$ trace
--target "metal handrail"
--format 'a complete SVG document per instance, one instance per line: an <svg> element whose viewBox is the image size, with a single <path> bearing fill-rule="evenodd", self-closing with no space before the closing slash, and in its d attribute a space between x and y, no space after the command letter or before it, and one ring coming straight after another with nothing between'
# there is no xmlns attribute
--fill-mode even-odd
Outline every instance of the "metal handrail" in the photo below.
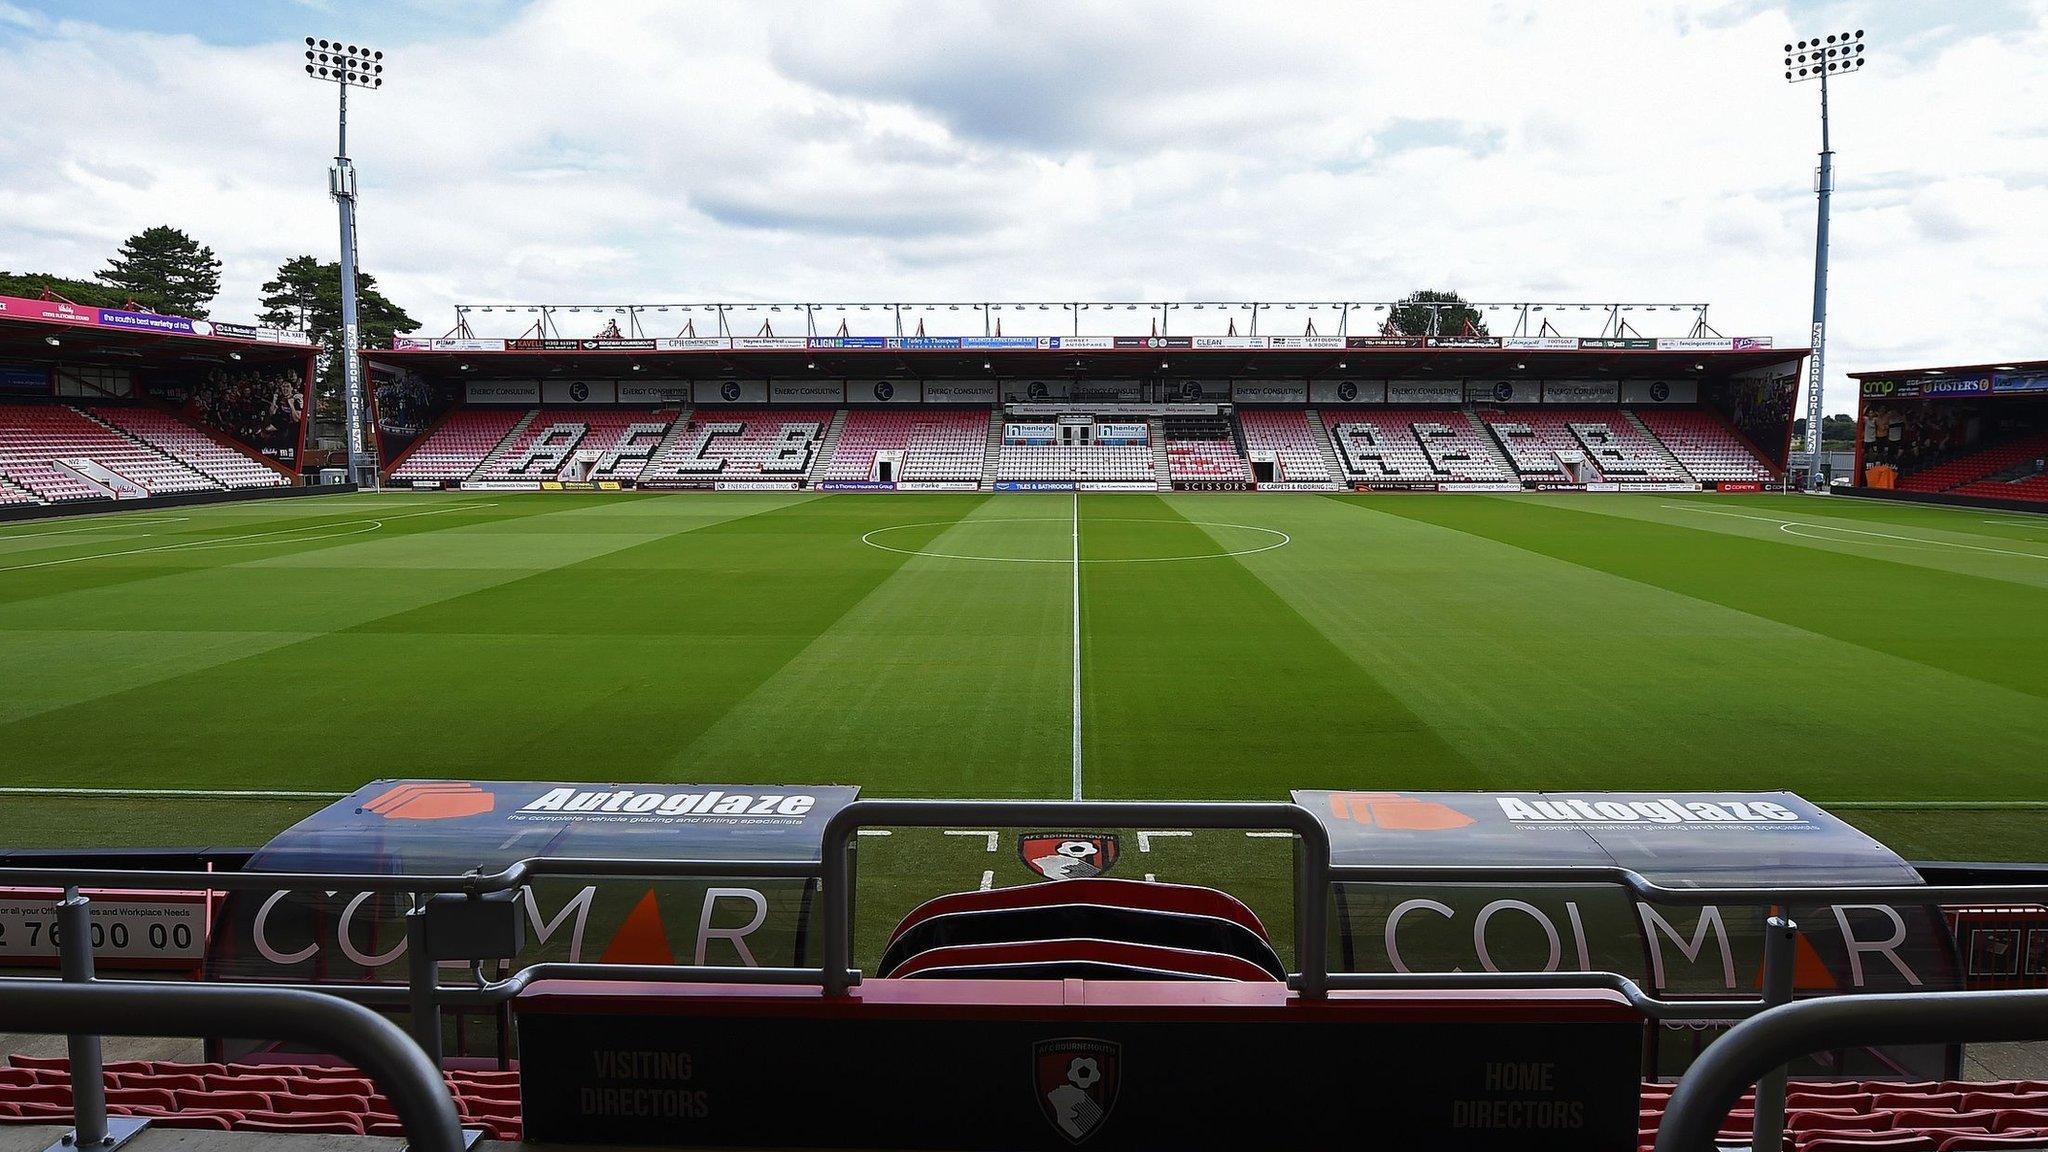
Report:
<svg viewBox="0 0 2048 1152"><path fill-rule="evenodd" d="M1657 1152L1713 1152L1717 1128L1748 1086L1772 1069L1811 1052L1848 1047L1928 1043L2008 1042L2048 1039L2048 990L1875 994L1809 1000L1772 1008L1739 1024L1708 1046L1678 1083L1665 1110L1654 1146Z"/></svg>
<svg viewBox="0 0 2048 1152"><path fill-rule="evenodd" d="M343 1057L365 1071L393 1104L413 1147L424 1152L464 1152L458 1112L438 1070L403 1031L368 1009L328 995L292 990L169 982L65 983L48 980L0 980L0 1018L10 1032L49 1034L88 1032L127 1036L178 1037L229 1034L302 1042Z"/></svg>
<svg viewBox="0 0 2048 1152"><path fill-rule="evenodd" d="M1015 827L1077 823L1100 826L1269 829L1293 832L1299 839L1295 905L1297 975L1289 983L1306 996L1321 997L1327 989L1327 916L1330 887L1330 847L1326 828L1314 814L1297 804L1273 802L1212 802L862 800L848 804L829 819L823 838L823 970L826 995L843 995L860 978L850 964L852 945L851 898L856 866L848 850L858 829L878 825L921 827L972 825Z"/></svg>

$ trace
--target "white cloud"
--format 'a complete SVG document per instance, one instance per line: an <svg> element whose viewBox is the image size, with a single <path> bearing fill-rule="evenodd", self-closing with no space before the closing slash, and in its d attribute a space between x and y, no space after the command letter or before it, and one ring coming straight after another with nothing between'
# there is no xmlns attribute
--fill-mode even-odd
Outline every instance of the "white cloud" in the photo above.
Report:
<svg viewBox="0 0 2048 1152"><path fill-rule="evenodd" d="M420 36L392 51L389 87L353 101L351 146L362 175L364 265L432 331L448 327L457 300L1382 298L1426 284L1478 297L1709 302L1719 330L1802 342L1808 309L1817 92L1781 82L1775 48L1813 25L1757 0L1638 0L1242 4L1129 0L1119 3L589 4L543 0L479 35ZM251 314L259 284L286 256L334 249L334 210L322 193L332 142L332 92L297 75L294 44L230 47L38 16L0 6L0 267L89 274L124 235L160 221L187 228L227 261L221 316ZM1901 28L1892 54L1873 22L1873 64L1838 89L1830 408L1851 406L1844 369L2043 354L2036 280L2048 250L2048 9L2037 3L1984 21Z"/></svg>

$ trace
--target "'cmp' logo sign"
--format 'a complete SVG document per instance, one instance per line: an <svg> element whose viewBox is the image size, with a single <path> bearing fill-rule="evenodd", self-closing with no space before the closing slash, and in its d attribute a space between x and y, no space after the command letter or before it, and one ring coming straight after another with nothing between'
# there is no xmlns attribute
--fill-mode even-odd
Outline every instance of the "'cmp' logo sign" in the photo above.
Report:
<svg viewBox="0 0 2048 1152"><path fill-rule="evenodd" d="M1019 855L1025 865L1047 879L1060 880L1092 878L1106 873L1118 858L1120 849L1118 838L1112 834L1086 833L1037 833L1019 837Z"/></svg>
<svg viewBox="0 0 2048 1152"><path fill-rule="evenodd" d="M1033 1048L1034 1094L1042 1112L1057 1131L1071 1143L1080 1144L1096 1133L1115 1106L1120 1080L1120 1044L1088 1038L1062 1038L1037 1042Z"/></svg>

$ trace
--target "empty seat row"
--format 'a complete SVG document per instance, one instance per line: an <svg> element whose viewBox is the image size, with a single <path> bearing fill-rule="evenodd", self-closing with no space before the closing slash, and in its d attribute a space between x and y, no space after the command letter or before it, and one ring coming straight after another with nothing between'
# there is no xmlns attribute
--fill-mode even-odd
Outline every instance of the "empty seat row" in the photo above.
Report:
<svg viewBox="0 0 2048 1152"><path fill-rule="evenodd" d="M1275 479L1296 482L1319 482L1333 479L1327 461L1310 427L1306 412L1299 410L1250 409L1239 412L1238 417L1249 459L1255 462L1270 459L1275 465Z"/></svg>
<svg viewBox="0 0 2048 1152"><path fill-rule="evenodd" d="M821 468L816 478L827 481L857 481L879 479L877 461L894 456L896 479L915 481L973 481L982 476L988 440L988 410L981 407L951 411L848 410L830 459Z"/></svg>

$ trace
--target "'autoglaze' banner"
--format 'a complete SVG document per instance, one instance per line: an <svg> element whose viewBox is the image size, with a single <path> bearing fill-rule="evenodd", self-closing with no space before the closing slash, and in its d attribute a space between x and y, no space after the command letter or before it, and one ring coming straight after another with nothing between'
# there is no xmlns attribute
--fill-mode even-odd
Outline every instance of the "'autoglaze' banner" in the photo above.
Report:
<svg viewBox="0 0 2048 1152"><path fill-rule="evenodd" d="M818 860L825 823L859 793L855 787L386 780L374 782L279 834L246 865L251 872L459 873L474 868L489 872L531 857L598 857L632 859ZM519 892L527 948L513 967L546 960L616 963L785 964L798 962L811 937L807 880L569 879L536 881ZM404 899L352 891L231 894L207 960L210 975L239 978L333 982L404 980Z"/></svg>
<svg viewBox="0 0 2048 1152"><path fill-rule="evenodd" d="M1954 988L1957 980L1952 946L1937 911L1914 900L1919 873L1876 841L1792 793L1411 793L1296 791L1294 800L1317 814L1331 834L1333 863L1487 867L1620 865L1666 886L1899 886L1895 903L1797 906L1790 911L1801 928L1798 985L1806 990L1883 991ZM1763 905L1641 905L1616 884L1527 886L1507 876L1482 884L1341 884L1336 963L1360 971L1616 971L1670 993L1716 995L1753 989L1760 972Z"/></svg>

